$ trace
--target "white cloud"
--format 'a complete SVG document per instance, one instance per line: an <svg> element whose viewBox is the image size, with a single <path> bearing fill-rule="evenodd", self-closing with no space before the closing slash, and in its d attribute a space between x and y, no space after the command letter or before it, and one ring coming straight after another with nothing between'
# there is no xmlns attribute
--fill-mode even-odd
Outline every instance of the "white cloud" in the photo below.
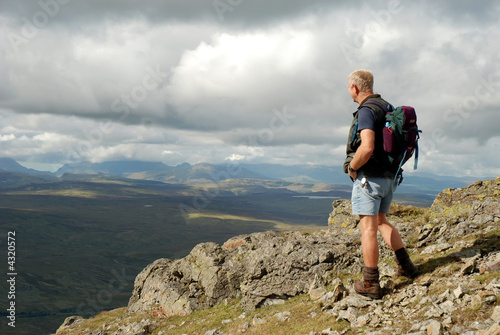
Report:
<svg viewBox="0 0 500 335"><path fill-rule="evenodd" d="M0 77L0 147L2 154L25 162L62 163L74 159L98 161L128 158L163 161L169 164L223 161L227 159L258 162L342 164L348 128L355 108L346 90L346 77L354 68L369 67L375 74L375 89L395 105L408 104L416 107L423 134L421 171L445 171L457 174L498 174L499 158L490 153L498 147L498 133L500 98L499 45L500 32L495 16L500 6L492 0L477 7L461 1L399 3L401 7L391 12L388 1L363 2L360 8L347 1L335 2L320 0L305 3L301 1L244 2L220 20L211 4L172 1L140 3L125 0L117 7L113 2L89 0L86 4L72 2L60 8L57 14L16 52L7 37L9 33L22 33L24 16L29 18L42 8L35 2L3 3L0 25ZM288 113L289 117L279 118L275 112ZM350 44L348 55L340 48ZM152 71L161 80L152 81Z"/></svg>
<svg viewBox="0 0 500 335"><path fill-rule="evenodd" d="M230 34L226 33L214 36L210 43L202 42L196 49L186 51L180 61L179 65L172 70L172 77L167 90L170 101L184 112L184 117L192 124L202 124L219 129L238 127L244 125L256 126L265 124L266 115L274 108L299 102L310 94L315 94L315 89L310 85L318 71L315 68L315 58L314 39L310 31L298 31L291 27L280 27L272 30Z"/></svg>
<svg viewBox="0 0 500 335"><path fill-rule="evenodd" d="M0 135L0 142L6 142L12 140L16 138L15 135L11 134L7 134L9 135Z"/></svg>
<svg viewBox="0 0 500 335"><path fill-rule="evenodd" d="M245 159L245 156L238 154L231 154L231 156L225 158L225 160L236 161L240 161Z"/></svg>

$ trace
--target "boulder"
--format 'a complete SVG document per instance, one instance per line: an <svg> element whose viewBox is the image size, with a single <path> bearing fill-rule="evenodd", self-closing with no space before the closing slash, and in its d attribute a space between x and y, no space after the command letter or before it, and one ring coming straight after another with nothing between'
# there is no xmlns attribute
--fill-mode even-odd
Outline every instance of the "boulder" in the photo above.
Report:
<svg viewBox="0 0 500 335"><path fill-rule="evenodd" d="M63 323L58 329L56 333L62 333L66 331L70 326L75 325L84 321L85 320L83 317L79 316L70 316L65 319Z"/></svg>
<svg viewBox="0 0 500 335"><path fill-rule="evenodd" d="M465 188L453 188L447 189L438 194L431 207L431 212L438 220L453 223L465 222L482 225L489 222L497 222L500 218L500 176L495 179L483 181L478 181Z"/></svg>
<svg viewBox="0 0 500 335"><path fill-rule="evenodd" d="M348 228L350 232L353 229L358 225L359 221L359 215L352 215L352 206L350 200L343 199L339 199L332 202L333 211L329 214L328 225L331 227L337 227Z"/></svg>
<svg viewBox="0 0 500 335"><path fill-rule="evenodd" d="M243 310L251 310L257 307L282 302L298 294L308 292L315 279L322 278L329 270L344 270L359 257L359 245L352 243L345 245L345 238L335 238L328 234L320 233L315 235L296 232L277 233L273 231L233 237L221 246L211 242L197 245L187 257L178 260L160 259L147 266L137 277L134 284L134 290L128 306L128 313L141 312L156 312L164 316L189 314L196 310L213 306L226 300L241 297Z"/></svg>
<svg viewBox="0 0 500 335"><path fill-rule="evenodd" d="M433 203L430 209L430 224L422 229L417 247L435 244L444 239L448 240L477 232L478 228L490 225L493 230L495 225L500 219L500 177L492 180L478 181L465 188L453 188L447 189L438 194Z"/></svg>

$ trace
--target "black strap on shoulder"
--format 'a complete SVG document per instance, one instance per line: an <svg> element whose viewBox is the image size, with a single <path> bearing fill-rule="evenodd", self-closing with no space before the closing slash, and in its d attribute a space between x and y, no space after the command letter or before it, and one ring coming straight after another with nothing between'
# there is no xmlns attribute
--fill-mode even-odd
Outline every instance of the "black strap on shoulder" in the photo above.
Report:
<svg viewBox="0 0 500 335"><path fill-rule="evenodd" d="M381 108L387 113L393 110L391 103L386 106L384 104L379 101L375 100L368 100L362 105L364 106L367 104L372 104L376 105Z"/></svg>

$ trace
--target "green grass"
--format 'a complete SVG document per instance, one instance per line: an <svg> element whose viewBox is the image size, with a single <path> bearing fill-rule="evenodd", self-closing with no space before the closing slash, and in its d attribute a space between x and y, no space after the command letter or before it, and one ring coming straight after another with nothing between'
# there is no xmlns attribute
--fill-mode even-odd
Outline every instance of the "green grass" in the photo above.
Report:
<svg viewBox="0 0 500 335"><path fill-rule="evenodd" d="M322 310L322 304L311 300L307 294L301 294L288 300L283 304L264 307L243 313L241 309L241 301L237 299L204 310L200 310L185 316L159 317L152 312L140 314L126 315L125 308L101 313L79 325L69 328L67 332L59 335L81 334L83 329L87 333L103 328L103 324L107 327L109 332L115 331L122 325L146 319L154 320L158 327L151 333L155 335L160 333L172 335L193 334L203 334L209 330L217 329L227 334L238 334L244 328L246 323L251 325L244 334L276 334L280 335L297 334L307 334L312 331L320 333L324 329L330 328L341 333L350 334L359 333L350 329L350 324L346 321L337 321L334 315L326 313ZM491 313L491 305L479 304L463 309L457 309L451 316L455 324L467 326L474 321L486 320ZM399 329L408 331L416 322L423 322L429 318L424 315L427 311L426 306L432 306L431 301L423 305L420 313L407 319L397 320ZM442 294L448 287L432 284L426 296ZM476 277L478 281L489 281L495 278L500 278L500 273L498 271ZM413 282L405 279L396 281L396 285L401 289ZM289 312L289 319L284 321L275 317L277 313ZM358 275L342 275L344 284L348 279L358 279ZM254 318L266 319L264 324L254 324ZM360 313L367 313L369 309L360 309ZM383 298L387 301L392 295L388 294ZM222 321L231 320L228 324ZM419 304L418 300L412 304ZM441 271L439 267L435 272Z"/></svg>
<svg viewBox="0 0 500 335"><path fill-rule="evenodd" d="M308 333L312 330L319 332L327 328L332 328L339 331L348 328L349 324L345 321L336 322L335 318L322 312L320 304L310 300L306 293L287 300L284 304L264 307L253 311L242 312L240 300L236 299L225 304L221 304L211 308L198 311L186 316L158 317L153 317L152 313L127 316L123 308L108 312L101 313L93 318L87 320L82 324L69 328L67 334L77 334L81 330L85 329L89 331L101 329L103 324L109 325L109 331L115 331L121 324L135 322L145 319L155 320L158 325L152 334L160 333L172 335L193 334L204 334L207 330L217 329L226 333L236 334L245 327L245 323L251 324L245 334L272 334L283 335ZM274 315L289 311L289 320L280 320ZM254 319L266 319L265 324L254 324ZM227 324L224 320L231 320ZM120 319L120 323L115 322Z"/></svg>

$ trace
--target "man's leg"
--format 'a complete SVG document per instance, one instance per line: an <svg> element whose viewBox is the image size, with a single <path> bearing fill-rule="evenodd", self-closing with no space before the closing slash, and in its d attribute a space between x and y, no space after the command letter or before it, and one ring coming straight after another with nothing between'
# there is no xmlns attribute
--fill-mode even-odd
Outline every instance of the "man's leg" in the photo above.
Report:
<svg viewBox="0 0 500 335"><path fill-rule="evenodd" d="M357 293L376 299L380 299L382 296L382 291L379 284L379 274L378 267L379 251L377 238L378 228L378 219L377 215L365 215L360 217L360 226L362 237L362 249L365 266L363 273L363 281L357 282L355 283L354 288Z"/></svg>
<svg viewBox="0 0 500 335"><path fill-rule="evenodd" d="M378 229L378 219L376 215L373 216L369 215L361 215L360 218L360 226L362 238L362 250L364 261L365 266L368 267L373 268L378 266L379 254L379 249L377 237Z"/></svg>
<svg viewBox="0 0 500 335"><path fill-rule="evenodd" d="M411 278L416 278L419 274L419 272L411 261L398 230L388 221L385 214L378 214L378 229L383 237L385 241L388 245L395 253L396 258L396 262L398 266L397 276L405 276Z"/></svg>
<svg viewBox="0 0 500 335"><path fill-rule="evenodd" d="M404 248L404 244L402 240L398 230L387 220L386 215L382 213L378 215L378 231L380 231L383 238L390 248L394 251Z"/></svg>

